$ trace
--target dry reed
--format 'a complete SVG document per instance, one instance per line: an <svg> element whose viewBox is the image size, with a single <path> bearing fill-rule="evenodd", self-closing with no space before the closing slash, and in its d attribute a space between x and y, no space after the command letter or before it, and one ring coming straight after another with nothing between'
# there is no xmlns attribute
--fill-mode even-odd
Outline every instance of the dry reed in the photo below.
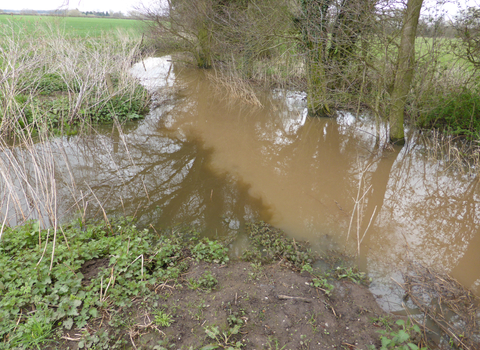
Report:
<svg viewBox="0 0 480 350"><path fill-rule="evenodd" d="M438 272L431 268L420 265L421 264L410 263L407 271L404 275L405 282L402 286L406 294L425 316L432 321L448 336L450 341L458 348L466 350L475 350L480 348L480 328L478 322L480 314L479 300L471 292L467 290L456 280L444 273Z"/></svg>
<svg viewBox="0 0 480 350"><path fill-rule="evenodd" d="M445 169L454 171L463 174L476 176L480 171L480 140L469 141L459 137L454 137L436 130L420 134L420 141L425 145L424 149L427 157L436 161L442 161L445 165Z"/></svg>
<svg viewBox="0 0 480 350"><path fill-rule="evenodd" d="M11 23L0 26L1 48L0 53L0 146L0 186L2 193L0 200L1 219L0 238L5 227L19 225L29 220L38 220L40 228L53 227L53 240L56 240L57 226L66 214L64 208L59 209L59 190L68 191L74 200L76 209L85 213L88 205L85 194L78 190L62 142L53 138L52 123L52 111L34 108L35 101L66 96L68 113L64 118L66 123L74 121L88 127L89 120L82 120L81 110L92 109L106 103L116 96L122 96L132 100L137 98L138 82L128 72L133 63L142 57L139 50L140 38L125 32L110 32L96 38L77 38L63 32L54 25L39 26L32 32ZM49 97L40 94L42 84L47 74L55 74L67 88ZM115 76L113 91L109 89L105 78ZM26 107L31 107L31 116L26 113Z"/></svg>

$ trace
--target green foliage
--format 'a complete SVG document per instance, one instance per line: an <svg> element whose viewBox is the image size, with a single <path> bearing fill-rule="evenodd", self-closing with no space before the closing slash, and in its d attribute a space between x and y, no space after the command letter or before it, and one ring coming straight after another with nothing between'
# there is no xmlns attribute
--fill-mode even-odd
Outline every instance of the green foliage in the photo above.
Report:
<svg viewBox="0 0 480 350"><path fill-rule="evenodd" d="M197 289L210 290L214 289L218 283L218 280L212 275L211 271L206 271L196 280L192 278L188 280L189 288L195 290Z"/></svg>
<svg viewBox="0 0 480 350"><path fill-rule="evenodd" d="M241 326L236 323L233 327L229 327L226 331L221 331L218 326L209 326L205 327L205 332L209 338L213 339L214 343L203 347L199 350L204 350L215 349L220 347L224 349L231 350L235 350L240 349L244 344L240 341L234 341L232 338L239 333Z"/></svg>
<svg viewBox="0 0 480 350"><path fill-rule="evenodd" d="M347 279L357 284L361 284L368 285L371 281L364 272L360 272L356 267L351 267L345 268L347 267L338 266L340 267L337 267L334 274L337 279Z"/></svg>
<svg viewBox="0 0 480 350"><path fill-rule="evenodd" d="M164 235L159 238L147 230L138 230L132 218L111 218L109 222L83 224L78 222L62 226L63 233L40 229L38 222L30 222L16 228L5 228L0 243L0 324L0 349L15 347L38 347L47 341L56 326L69 330L74 327L83 328L89 320L100 316L103 312L121 309L132 305L132 299L149 295L153 285L169 281L175 282L188 267L188 258L195 247L201 252L199 243L212 242L206 247L216 247L198 258L212 261L219 251L226 256L227 250L219 243L208 240L199 241L196 235L186 241L175 235ZM108 267L99 269L97 274L85 280L82 267L86 261L101 259L108 261ZM100 334L86 334L81 343L87 348L94 345L100 348L109 344L101 339ZM214 288L218 280L208 271L197 280L200 288L209 289ZM160 314L156 322L168 323L172 318ZM57 236L52 262L53 244L53 235ZM63 234L68 242L68 247L63 241Z"/></svg>
<svg viewBox="0 0 480 350"><path fill-rule="evenodd" d="M480 138L480 95L478 91L470 90L465 90L459 93L452 91L440 96L432 96L432 101L428 101L432 107L428 112L421 116L418 122L419 126L425 128L434 128L443 130L448 133L454 135L464 135L470 138L475 139Z"/></svg>
<svg viewBox="0 0 480 350"><path fill-rule="evenodd" d="M44 74L38 82L37 86L37 90L39 91L41 95L47 95L51 94L55 92L63 92L68 91L67 85L60 75L52 73L47 73L49 74ZM79 92L79 88L77 84L75 92Z"/></svg>
<svg viewBox="0 0 480 350"><path fill-rule="evenodd" d="M143 87L137 87L135 94L132 96L127 94L119 96L113 96L103 103L94 108L90 107L95 104L93 100L86 99L82 105L76 118L71 119L71 110L72 106L68 96L59 95L52 99L33 97L31 99L24 95L17 95L16 99L20 106L19 107L23 112L23 118L19 119L19 123L22 128L28 125L32 125L37 128L45 126L50 129L69 128L72 124L77 125L85 121L95 124L109 123L116 119L121 122L140 119L148 111L147 107L147 94ZM55 89L55 86L49 86L44 89Z"/></svg>
<svg viewBox="0 0 480 350"><path fill-rule="evenodd" d="M247 261L269 263L274 261L283 260L293 268L300 270L306 264L310 264L313 259L311 252L307 249L306 245L289 238L280 230L262 221L253 223L247 223L246 228L251 240L252 247L244 252L243 259Z"/></svg>
<svg viewBox="0 0 480 350"><path fill-rule="evenodd" d="M26 322L20 326L15 335L10 342L10 346L14 348L20 347L29 349L31 348L42 349L44 344L51 339L53 332L53 325L49 321L46 315L48 313L41 309L40 312L36 312L33 316L28 317Z"/></svg>
<svg viewBox="0 0 480 350"><path fill-rule="evenodd" d="M194 258L198 260L204 260L202 261L212 262L220 264L226 264L229 260L227 252L229 250L223 246L220 242L216 241L209 240L207 237L199 242L193 247L191 251Z"/></svg>
<svg viewBox="0 0 480 350"><path fill-rule="evenodd" d="M325 274L325 276L323 277L319 277L313 278L312 283L315 288L320 288L327 296L331 295L334 289L334 285L328 282L328 280L329 274Z"/></svg>
<svg viewBox="0 0 480 350"><path fill-rule="evenodd" d="M308 272L314 276L312 280L312 285L313 287L321 289L325 294L325 295L330 296L332 293L334 289L334 285L330 283L328 279L331 275L327 273L322 274L318 274L314 272L312 266L309 264L305 264L302 269L302 273L304 271Z"/></svg>
<svg viewBox="0 0 480 350"><path fill-rule="evenodd" d="M397 320L396 324L401 327L398 331L394 331L388 332L384 330L378 332L382 334L380 338L381 342L381 346L380 350L387 350L391 349L404 350L427 350L426 346L421 348L413 342L412 338L416 336L421 334L419 326L415 324L412 324L409 319L405 324L404 320Z"/></svg>
<svg viewBox="0 0 480 350"><path fill-rule="evenodd" d="M110 349L109 340L109 335L108 331L104 330L99 330L101 331L91 334L86 330L82 333L82 337L78 344L78 349Z"/></svg>
<svg viewBox="0 0 480 350"><path fill-rule="evenodd" d="M167 311L161 310L156 310L154 313L155 320L155 324L158 326L165 327L170 327L174 320L170 313L165 312Z"/></svg>

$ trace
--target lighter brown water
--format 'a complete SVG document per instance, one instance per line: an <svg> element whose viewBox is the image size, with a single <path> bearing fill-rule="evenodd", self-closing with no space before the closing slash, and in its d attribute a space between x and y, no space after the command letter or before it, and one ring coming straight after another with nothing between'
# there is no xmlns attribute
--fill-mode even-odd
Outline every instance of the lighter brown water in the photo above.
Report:
<svg viewBox="0 0 480 350"><path fill-rule="evenodd" d="M478 178L454 173L440 162L427 157L423 144L411 135L406 146L389 151L379 149L374 136L374 126L367 117L356 119L346 112L335 119L307 118L302 94L275 92L262 97L263 108L253 107L215 93L203 72L174 65L165 58L148 60L133 70L152 89L158 91L157 106L142 122L129 125L120 134L116 128L100 131L89 136L58 139L51 144L57 155L57 183L60 211L67 212L86 207L96 212L100 201L107 213L118 213L137 216L141 224L159 229L181 223L194 225L207 236L237 235L246 221L262 219L282 229L295 239L307 239L317 250L338 249L356 255L360 249L359 264L374 279L371 287L384 309L401 310L399 297L393 289L392 278L401 282L402 263L409 259L442 268L478 294L480 290L480 218ZM72 200L72 192L83 197L76 206ZM233 250L238 253L243 247L238 243ZM360 238L365 234L359 250L357 232ZM355 198L363 198L355 207ZM364 179L359 193L359 180Z"/></svg>

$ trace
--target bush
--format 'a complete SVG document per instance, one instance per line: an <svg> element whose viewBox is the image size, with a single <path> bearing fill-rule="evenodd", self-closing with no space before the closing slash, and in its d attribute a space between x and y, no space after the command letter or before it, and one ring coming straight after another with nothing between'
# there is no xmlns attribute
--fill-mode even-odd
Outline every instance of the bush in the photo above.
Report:
<svg viewBox="0 0 480 350"><path fill-rule="evenodd" d="M433 107L426 114L422 115L418 123L420 127L440 129L450 134L466 136L471 139L480 137L480 92L473 90L465 90L459 93L452 91L442 96L437 100L429 101Z"/></svg>

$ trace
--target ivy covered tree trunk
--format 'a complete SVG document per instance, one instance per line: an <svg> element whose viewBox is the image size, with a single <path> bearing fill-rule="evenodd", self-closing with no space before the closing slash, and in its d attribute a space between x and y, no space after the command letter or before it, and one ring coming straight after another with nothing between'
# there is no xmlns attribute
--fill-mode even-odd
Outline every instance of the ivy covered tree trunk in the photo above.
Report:
<svg viewBox="0 0 480 350"><path fill-rule="evenodd" d="M301 0L302 17L299 23L302 35L302 47L306 54L307 92L307 106L309 114L313 116L323 116L331 114L327 100L327 85L324 62L325 58L326 44L328 40L327 33L327 15L331 0Z"/></svg>
<svg viewBox="0 0 480 350"><path fill-rule="evenodd" d="M211 38L212 32L209 27L209 25L205 20L199 29L198 34L198 44L199 46L197 52L197 66L200 68L210 68L212 65L212 55L211 42L212 42Z"/></svg>
<svg viewBox="0 0 480 350"><path fill-rule="evenodd" d="M332 76L330 83L330 87L334 89L340 86L345 79L344 77L349 75L345 71L346 66L348 66L349 61L357 59L354 54L357 49L357 42L363 32L368 28L371 15L375 11L374 7L375 3L369 0L342 0L339 5L338 14L335 20L330 37L330 45L328 51L328 63L329 69L328 74ZM346 85L350 85L348 81Z"/></svg>
<svg viewBox="0 0 480 350"><path fill-rule="evenodd" d="M415 40L419 16L423 0L408 0L402 27L401 40L398 52L397 63L397 68L393 90L391 96L391 103L389 115L390 131L390 140L394 142L402 142L404 139L404 111L414 72L415 56Z"/></svg>
<svg viewBox="0 0 480 350"><path fill-rule="evenodd" d="M323 52L322 48L316 48L312 47L307 54L306 66L307 70L307 105L308 113L312 116L325 116L331 114L327 100L327 83L325 75L325 71L322 54Z"/></svg>

